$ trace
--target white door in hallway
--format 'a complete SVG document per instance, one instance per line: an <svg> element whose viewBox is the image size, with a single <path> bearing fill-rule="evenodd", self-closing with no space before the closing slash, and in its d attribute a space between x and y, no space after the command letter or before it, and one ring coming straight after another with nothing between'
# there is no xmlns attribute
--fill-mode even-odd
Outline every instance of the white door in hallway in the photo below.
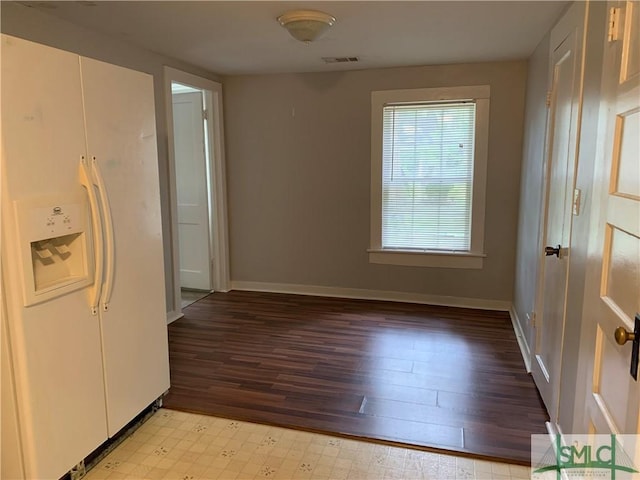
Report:
<svg viewBox="0 0 640 480"><path fill-rule="evenodd" d="M599 129L601 140L594 177L593 207L584 304L584 333L581 344L582 375L589 380L586 395L586 416L583 427L592 433L607 434L613 433L640 434L640 383L631 376L630 368L633 344L631 340L620 346L614 338L614 331L620 327L632 333L637 327L635 318L640 311L640 2L631 1L609 3L615 10L615 20L617 24L605 46L603 66L601 114ZM623 445L626 453L635 457L636 468L640 468L640 441L636 440L636 445Z"/></svg>
<svg viewBox="0 0 640 480"><path fill-rule="evenodd" d="M549 413L552 422L557 422L560 388L562 349L565 320L565 307L567 288L573 198L581 97L581 74L584 15L585 4L578 3L572 7L553 30L551 36L551 95L549 109L549 124L547 134L547 173L544 240L549 252L539 252L544 257L542 271L543 278L539 296L535 326L535 347L532 365L532 374Z"/></svg>
<svg viewBox="0 0 640 480"><path fill-rule="evenodd" d="M201 290L211 290L211 270L208 192L208 179L202 92L173 93L174 140L178 213L178 231L180 274L180 287Z"/></svg>

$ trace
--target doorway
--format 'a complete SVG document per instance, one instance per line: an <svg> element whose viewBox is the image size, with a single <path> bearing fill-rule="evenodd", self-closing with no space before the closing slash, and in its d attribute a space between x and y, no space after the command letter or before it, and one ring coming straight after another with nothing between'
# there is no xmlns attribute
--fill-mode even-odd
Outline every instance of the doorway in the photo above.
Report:
<svg viewBox="0 0 640 480"><path fill-rule="evenodd" d="M172 81L173 130L176 188L176 195L178 210L178 244L180 269L179 273L181 292L181 305L185 307L185 300L198 299L212 290L211 271L213 266L211 257L210 212L211 185L210 178L210 139L207 134L207 109L205 91Z"/></svg>
<svg viewBox="0 0 640 480"><path fill-rule="evenodd" d="M167 101L168 142L170 163L172 227L172 247L174 294L174 313L169 317L171 321L181 317L181 309L213 291L227 291L229 282L228 272L226 204L223 146L221 84L167 67L165 71L165 85Z"/></svg>

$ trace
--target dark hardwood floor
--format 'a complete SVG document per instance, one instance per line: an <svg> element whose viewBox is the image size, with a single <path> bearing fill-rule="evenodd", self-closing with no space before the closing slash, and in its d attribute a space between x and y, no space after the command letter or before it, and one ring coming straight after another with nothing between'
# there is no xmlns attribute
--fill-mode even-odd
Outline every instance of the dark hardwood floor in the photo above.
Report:
<svg viewBox="0 0 640 480"><path fill-rule="evenodd" d="M165 407L236 419L445 450L528 465L530 457L530 434L546 432L544 422L549 419L530 376L526 373L508 313L401 303L234 291L210 295L186 308L185 317L169 325L171 388L164 402Z"/></svg>

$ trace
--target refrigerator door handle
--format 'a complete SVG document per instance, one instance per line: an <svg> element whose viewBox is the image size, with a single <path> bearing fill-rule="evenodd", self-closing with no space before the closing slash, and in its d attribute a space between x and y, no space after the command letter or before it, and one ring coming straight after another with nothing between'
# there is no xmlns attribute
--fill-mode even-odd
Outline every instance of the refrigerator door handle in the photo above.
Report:
<svg viewBox="0 0 640 480"><path fill-rule="evenodd" d="M106 264L106 269L104 279L104 287L102 291L101 302L103 311L108 311L113 286L115 262L114 239L113 224L108 196L96 157L92 156L92 170L94 182L98 189L102 211L102 217L104 225Z"/></svg>
<svg viewBox="0 0 640 480"><path fill-rule="evenodd" d="M92 222L94 249L95 268L94 281L89 290L90 304L90 308L92 315L97 315L102 286L104 258L104 243L102 231L101 215L98 208L98 204L93 180L91 177L90 169L85 156L81 156L79 167L80 184L86 189L89 201Z"/></svg>

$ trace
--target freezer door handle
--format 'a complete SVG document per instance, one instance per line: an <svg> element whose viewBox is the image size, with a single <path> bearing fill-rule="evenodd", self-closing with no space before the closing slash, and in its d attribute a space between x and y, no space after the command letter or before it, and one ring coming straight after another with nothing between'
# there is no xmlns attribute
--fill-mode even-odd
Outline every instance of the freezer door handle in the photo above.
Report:
<svg viewBox="0 0 640 480"><path fill-rule="evenodd" d="M108 311L113 286L115 262L114 239L113 225L110 206L108 197L102 175L95 155L92 159L92 170L94 182L97 187L102 209L102 217L104 226L106 267L104 278L104 286L102 290L101 303L103 311Z"/></svg>
<svg viewBox="0 0 640 480"><path fill-rule="evenodd" d="M90 169L85 156L81 156L79 167L79 172L80 182L87 192L90 207L92 223L94 248L95 270L93 285L89 288L90 306L90 310L93 315L97 315L102 286L104 258L104 244L102 230L101 216L99 211L94 182L91 176Z"/></svg>

